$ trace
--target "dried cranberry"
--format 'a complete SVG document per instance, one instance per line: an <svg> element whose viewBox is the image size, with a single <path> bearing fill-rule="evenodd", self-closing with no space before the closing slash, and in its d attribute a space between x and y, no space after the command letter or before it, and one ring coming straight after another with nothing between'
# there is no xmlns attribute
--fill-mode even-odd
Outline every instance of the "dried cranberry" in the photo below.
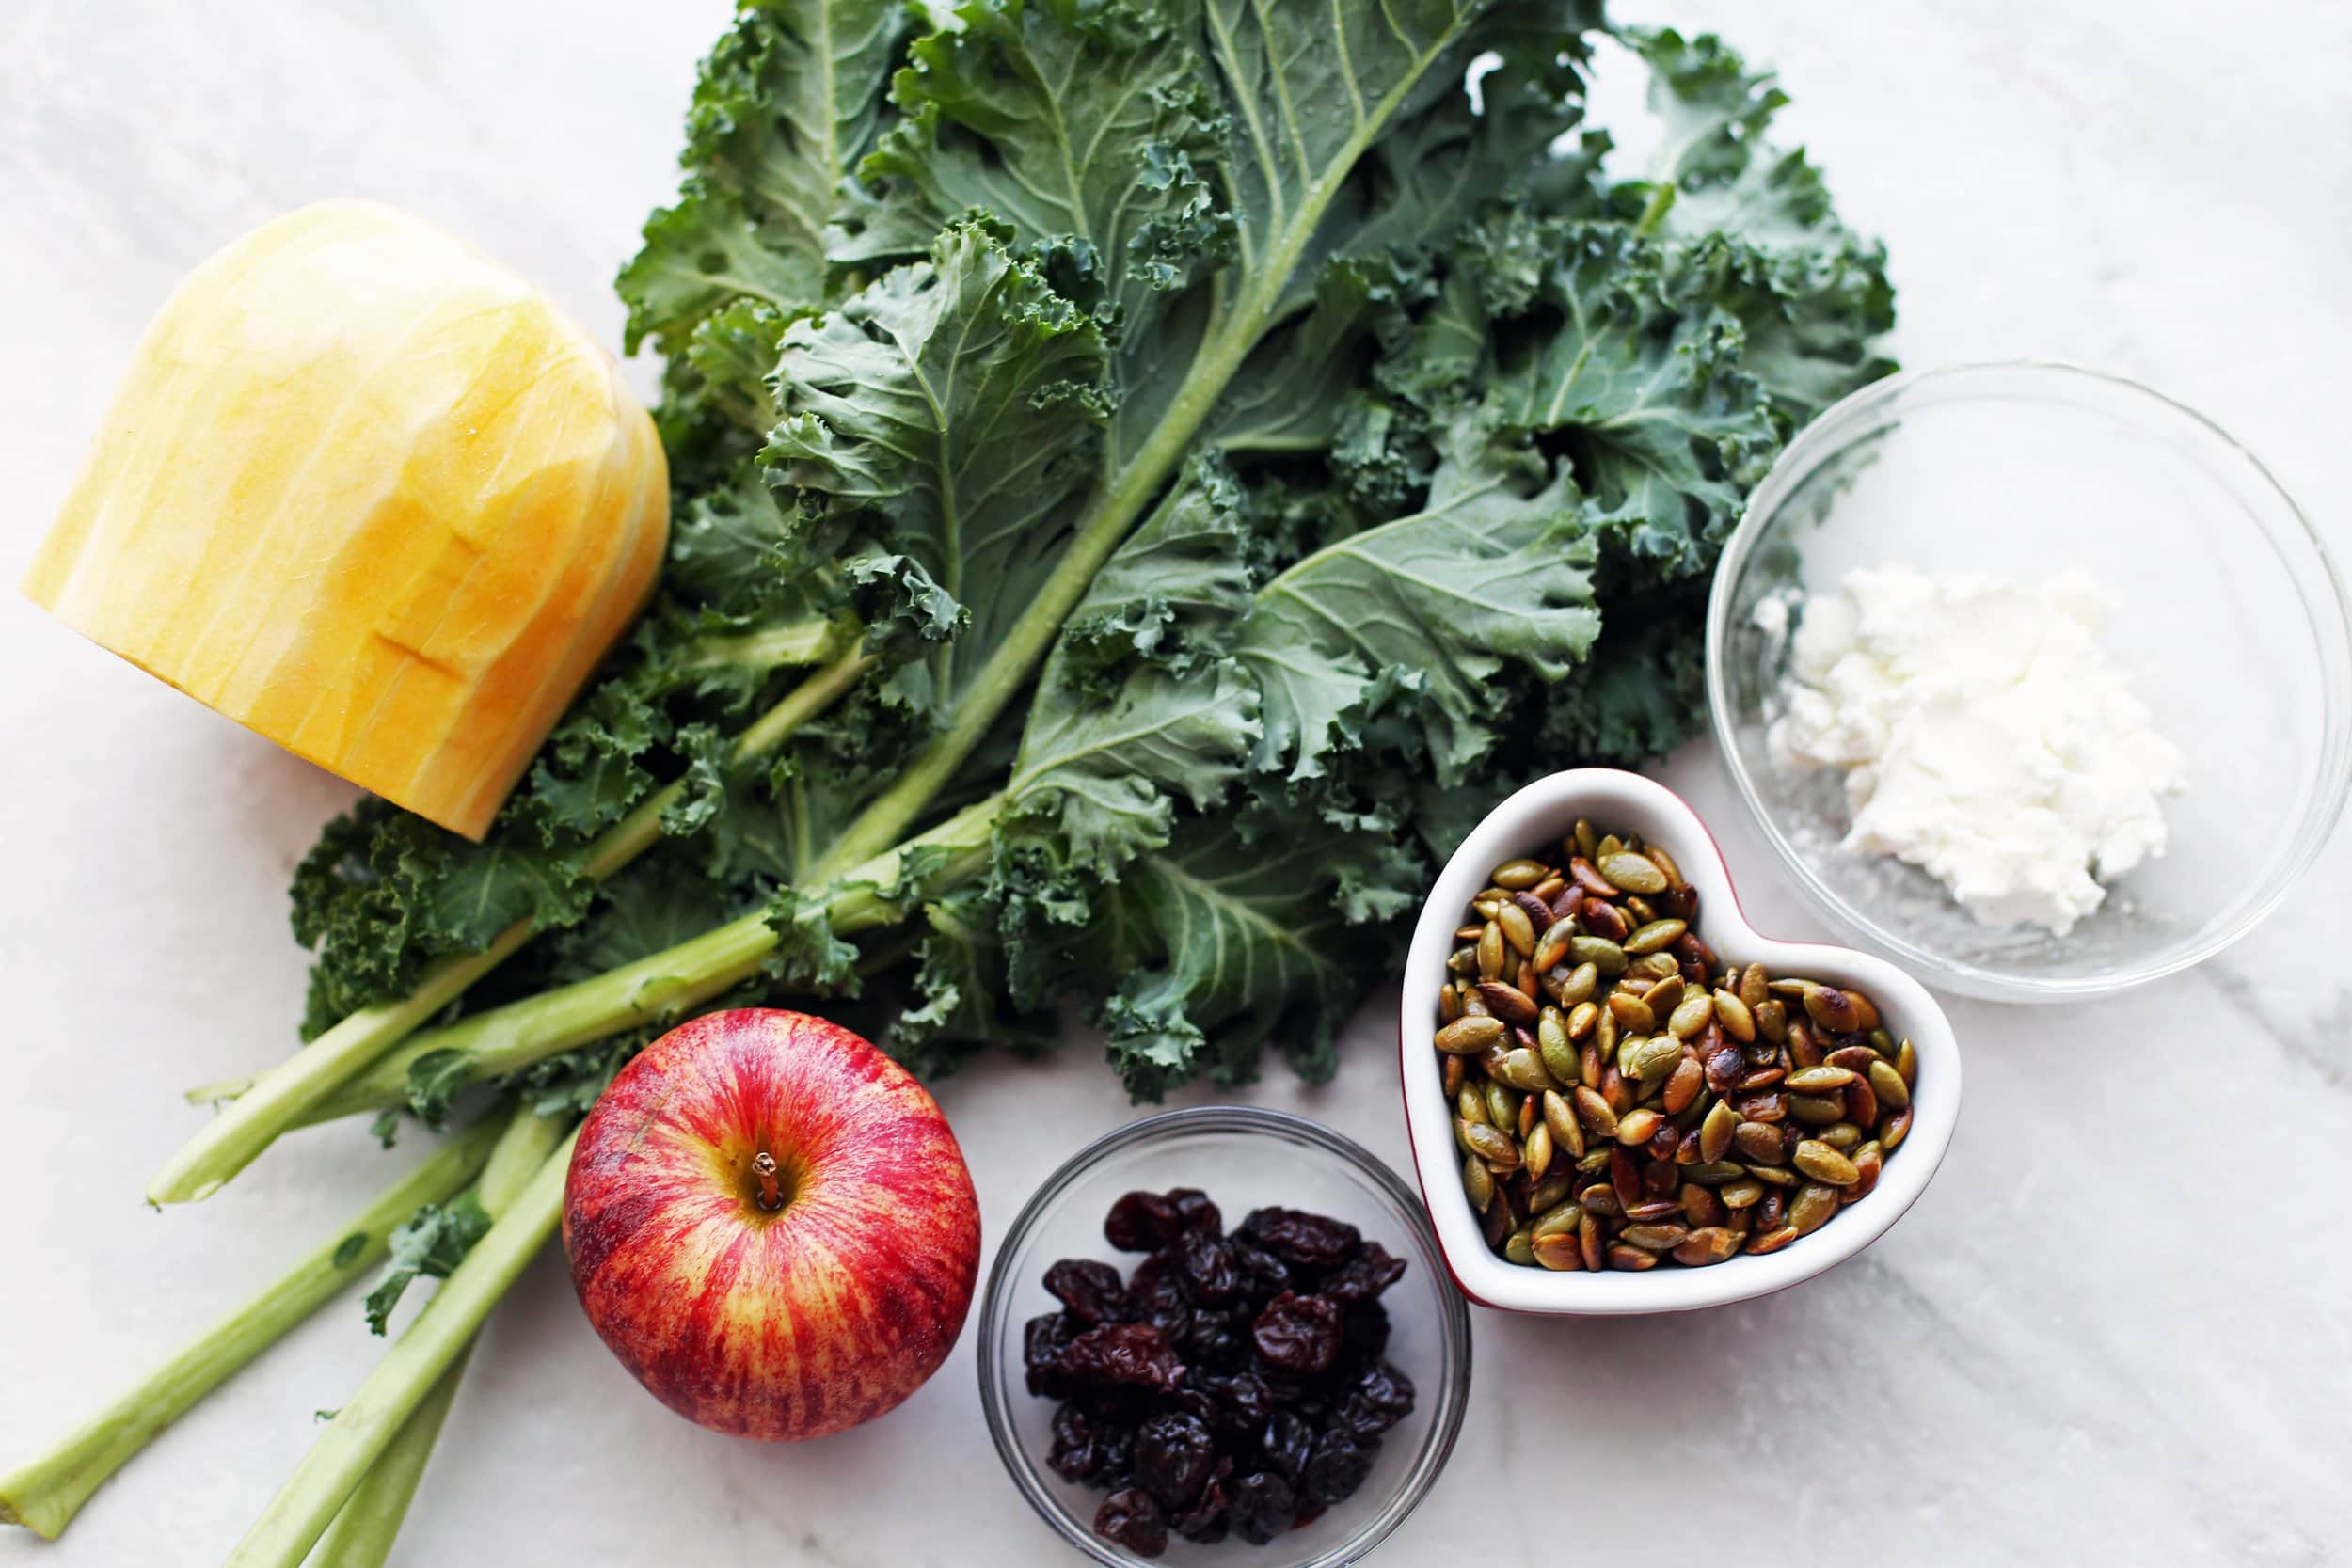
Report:
<svg viewBox="0 0 2352 1568"><path fill-rule="evenodd" d="M1190 1414L1164 1414L1144 1422L1138 1430L1134 1453L1134 1480L1169 1510L1181 1509L1194 1501L1215 1467L1216 1451L1210 1427Z"/></svg>
<svg viewBox="0 0 2352 1568"><path fill-rule="evenodd" d="M1098 1510L1093 1526L1095 1533L1142 1557L1154 1557L1165 1551L1168 1542L1168 1524L1160 1506L1149 1494L1136 1488L1126 1488L1109 1494Z"/></svg>
<svg viewBox="0 0 2352 1568"><path fill-rule="evenodd" d="M1262 1378L1245 1370L1234 1375L1213 1380L1208 1388L1217 1405L1221 1429L1237 1436L1253 1436L1262 1429L1275 1407L1272 1392Z"/></svg>
<svg viewBox="0 0 2352 1568"><path fill-rule="evenodd" d="M1297 1499L1290 1483L1279 1475L1260 1470L1243 1478L1235 1487L1227 1513L1232 1529L1245 1540L1263 1546L1292 1527Z"/></svg>
<svg viewBox="0 0 2352 1568"><path fill-rule="evenodd" d="M1325 1278L1319 1287L1319 1292L1343 1303L1373 1300L1395 1283L1406 1272L1406 1262L1391 1255L1376 1243L1368 1243L1351 1259Z"/></svg>
<svg viewBox="0 0 2352 1568"><path fill-rule="evenodd" d="M1140 1386L1164 1393L1175 1387L1184 1370L1159 1329L1148 1323L1103 1324L1081 1333L1063 1350L1059 1366L1064 1374L1083 1386Z"/></svg>
<svg viewBox="0 0 2352 1568"><path fill-rule="evenodd" d="M1070 1314L1088 1325L1118 1321L1125 1315L1125 1292L1118 1271L1108 1264L1094 1260L1064 1259L1051 1265L1044 1275L1045 1289L1062 1302Z"/></svg>
<svg viewBox="0 0 2352 1568"><path fill-rule="evenodd" d="M1221 1238L1223 1228L1221 1212L1206 1194L1197 1189L1179 1188L1170 1190L1162 1196L1176 1213L1178 1222L1187 1234L1198 1233Z"/></svg>
<svg viewBox="0 0 2352 1568"><path fill-rule="evenodd" d="M1177 1271L1187 1299L1198 1306L1221 1306L1231 1302L1239 1292L1242 1278L1227 1245L1222 1240L1205 1231L1187 1232L1177 1244Z"/></svg>
<svg viewBox="0 0 2352 1568"><path fill-rule="evenodd" d="M1358 1438L1343 1431L1329 1431L1318 1437L1306 1464L1299 1487L1307 1500L1326 1505L1335 1504L1354 1495L1371 1472L1378 1446L1377 1438Z"/></svg>
<svg viewBox="0 0 2352 1568"><path fill-rule="evenodd" d="M1057 1411L1052 1425L1053 1440L1047 1462L1056 1474L1072 1482L1083 1482L1094 1475L1101 1463L1097 1443L1101 1426L1093 1415L1076 1403L1063 1403Z"/></svg>
<svg viewBox="0 0 2352 1568"><path fill-rule="evenodd" d="M1189 1328L1179 1342L1187 1364L1221 1372L1240 1371L1248 1366L1251 1352L1249 1326L1254 1315L1210 1311L1196 1312Z"/></svg>
<svg viewBox="0 0 2352 1568"><path fill-rule="evenodd" d="M1262 1357L1270 1365L1286 1372L1315 1373L1330 1368L1339 1352L1342 1336L1342 1308L1338 1304L1319 1295L1301 1295L1286 1291L1274 1298L1261 1312L1253 1327L1253 1339Z"/></svg>
<svg viewBox="0 0 2352 1568"><path fill-rule="evenodd" d="M1035 1396L1058 1398L1070 1391L1072 1384L1061 1370L1060 1356L1079 1327L1057 1311L1031 1318L1024 1325L1024 1354L1025 1379L1028 1391Z"/></svg>
<svg viewBox="0 0 2352 1568"><path fill-rule="evenodd" d="M1264 1467L1277 1472L1295 1482L1303 1473L1315 1435L1310 1424L1291 1409L1279 1408L1270 1416L1261 1441L1261 1450Z"/></svg>
<svg viewBox="0 0 2352 1568"><path fill-rule="evenodd" d="M1412 1410L1416 1394L1409 1377L1387 1361L1380 1361L1366 1369L1340 1402L1333 1416L1337 1427L1358 1437L1372 1437L1394 1425Z"/></svg>
<svg viewBox="0 0 2352 1568"><path fill-rule="evenodd" d="M1213 1544L1223 1540L1227 1533L1226 1512L1231 1495L1229 1490L1233 1463L1230 1454L1219 1454L1213 1471L1194 1503L1170 1521L1178 1534L1198 1544Z"/></svg>
<svg viewBox="0 0 2352 1568"><path fill-rule="evenodd" d="M1183 1338L1192 1318L1172 1252L1163 1252L1144 1259L1132 1273L1125 1288L1127 1316L1134 1321L1149 1323L1172 1339Z"/></svg>
<svg viewBox="0 0 2352 1568"><path fill-rule="evenodd" d="M1334 1269L1346 1261L1361 1243L1360 1234L1354 1226L1324 1216L1279 1207L1267 1207L1253 1212L1244 1220L1243 1232L1289 1263L1317 1270Z"/></svg>
<svg viewBox="0 0 2352 1568"><path fill-rule="evenodd" d="M1112 1489L1125 1484L1133 1467L1133 1453L1137 1429L1132 1420L1116 1420L1098 1415L1100 1426L1096 1442L1098 1465L1091 1484Z"/></svg>
<svg viewBox="0 0 2352 1568"><path fill-rule="evenodd" d="M1114 1248L1128 1252L1149 1252L1171 1243L1184 1228L1175 1204L1162 1195L1137 1191L1126 1194L1118 1199L1106 1215L1104 1234Z"/></svg>
<svg viewBox="0 0 2352 1568"><path fill-rule="evenodd" d="M1229 1250L1241 1275L1244 1298L1260 1305L1282 1291L1293 1289L1297 1282L1286 1263L1272 1253L1244 1238L1229 1240Z"/></svg>

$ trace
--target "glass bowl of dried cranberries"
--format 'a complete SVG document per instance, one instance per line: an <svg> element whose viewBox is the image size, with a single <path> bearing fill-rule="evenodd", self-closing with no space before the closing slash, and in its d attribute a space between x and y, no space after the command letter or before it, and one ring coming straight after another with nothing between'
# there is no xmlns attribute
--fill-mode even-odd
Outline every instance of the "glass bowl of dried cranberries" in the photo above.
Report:
<svg viewBox="0 0 2352 1568"><path fill-rule="evenodd" d="M1053 1530L1098 1563L1326 1568L1359 1560L1391 1533L1428 1492L1459 1433L1470 1385L1470 1324L1418 1196L1385 1164L1353 1142L1300 1117L1250 1107L1209 1106L1152 1116L1100 1137L1050 1176L1019 1215L1000 1246L982 1301L978 1351L980 1395L993 1439L1012 1480Z"/></svg>

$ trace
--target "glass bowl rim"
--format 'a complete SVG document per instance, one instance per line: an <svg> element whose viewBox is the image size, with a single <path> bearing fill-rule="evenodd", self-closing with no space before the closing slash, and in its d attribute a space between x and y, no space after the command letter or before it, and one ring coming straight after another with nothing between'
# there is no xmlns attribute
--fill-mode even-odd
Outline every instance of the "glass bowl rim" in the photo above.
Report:
<svg viewBox="0 0 2352 1568"><path fill-rule="evenodd" d="M1271 1108L1236 1104L1212 1104L1155 1113L1112 1129L1090 1141L1048 1175L1027 1199L999 1243L981 1299L977 1363L983 1415L999 1459L1030 1506L1060 1539L1110 1568L1127 1568L1134 1559L1101 1541L1069 1515L1043 1483L1041 1462L1019 1444L1010 1403L1011 1383L996 1348L1016 1282L1012 1262L1072 1181L1136 1146L1198 1131L1271 1136L1311 1147L1367 1175L1413 1234L1438 1313L1438 1384L1428 1433L1390 1499L1353 1535L1307 1563L1306 1568L1335 1568L1359 1560L1385 1542L1427 1496L1456 1444L1467 1411L1472 1370L1471 1321L1467 1303L1453 1279L1420 1196L1385 1162L1357 1142L1309 1117Z"/></svg>
<svg viewBox="0 0 2352 1568"><path fill-rule="evenodd" d="M2343 815L2352 781L2352 610L2332 554L2308 515L2261 459L2210 417L2136 379L2059 359L2026 357L1949 363L1898 372L1849 393L1822 412L1785 447L1751 497L1721 556L1710 589L1705 635L1709 728L1722 762L1750 816L1808 901L1851 937L1955 991L1994 1000L2035 1002L2080 1001L2124 991L2197 966L2236 943L2265 921L2311 869ZM1860 912L1817 876L1770 813L1736 741L1725 655L1729 643L1733 586L1778 509L1825 458L1861 437L1860 416L1921 386L2017 372L2118 392L2167 420L2186 421L2211 438L2225 462L2235 462L2277 504L2265 515L2248 515L2274 554L2309 590L2296 600L2321 649L2322 729L2313 794L2287 845L2282 874L2221 927L2165 956L2103 975L2024 978L1960 961L1912 942ZM2311 578L2296 571L2287 552L2299 542L2318 567ZM1985 402L2016 402L2015 394L1998 393Z"/></svg>

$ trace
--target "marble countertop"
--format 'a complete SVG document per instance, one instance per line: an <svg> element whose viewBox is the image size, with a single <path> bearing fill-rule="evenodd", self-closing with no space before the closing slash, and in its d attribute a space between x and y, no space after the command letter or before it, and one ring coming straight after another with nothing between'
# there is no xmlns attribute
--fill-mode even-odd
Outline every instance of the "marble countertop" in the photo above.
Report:
<svg viewBox="0 0 2352 1568"><path fill-rule="evenodd" d="M2352 1259L2337 1223L2352 1132L2352 833L2345 833L2264 932L2204 970L2088 1008L1951 1007L1969 1058L1969 1101L1942 1175L1903 1224L1855 1262L1781 1296L1685 1318L1576 1323L1477 1315L1477 1390L1464 1440L1434 1494L1379 1561L1538 1561L1548 1539L1637 1561L2312 1564L2352 1555ZM2352 247L2352 10L2257 0L2223 12L2180 0L1888 0L1867 7L1692 0L1641 11L1727 30L1795 92L1786 122L1827 167L1848 215L1892 247L1906 363L2026 355L2069 357L2137 376L2201 407L2265 456L2336 546L2352 556L2352 469L2343 462ZM538 277L607 341L620 325L607 282L648 206L666 196L692 60L723 25L725 0L407 0L407 4L11 0L0 15L0 578L21 572L146 317L180 274L234 233L291 205L337 194L387 198L428 214ZM136 1199L142 1177L191 1126L179 1086L275 1060L289 1045L304 966L284 924L287 872L348 790L117 662L1 594L0 987L11 1000L0 1092L0 1461L14 1462L374 1192L389 1163L333 1129L298 1137L212 1203L156 1215ZM971 1341L900 1414L815 1446L767 1449L700 1433L646 1400L595 1340L550 1254L492 1321L400 1548L407 1563L763 1560L922 1568L1062 1560L989 1455L972 1386ZM100 1495L59 1546L0 1534L0 1562L205 1564L226 1553L375 1354L351 1307L328 1309L166 1435ZM1057 1063L981 1065L942 1089L997 1226L1081 1135L1135 1114L1078 1041ZM1248 1098L1321 1117L1402 1164L1406 1155L1375 1001L1333 1086L1269 1080ZM1812 933L1702 743L1664 768L1713 819L1761 927Z"/></svg>

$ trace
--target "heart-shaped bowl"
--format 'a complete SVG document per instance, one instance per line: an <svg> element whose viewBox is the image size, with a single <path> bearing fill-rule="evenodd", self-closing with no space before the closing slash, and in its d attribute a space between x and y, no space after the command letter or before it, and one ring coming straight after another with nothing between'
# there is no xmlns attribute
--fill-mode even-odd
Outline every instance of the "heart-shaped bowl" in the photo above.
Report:
<svg viewBox="0 0 2352 1568"><path fill-rule="evenodd" d="M1406 1120L1420 1187L1447 1265L1464 1294L1484 1307L1544 1314L1598 1316L1688 1310L1724 1305L1781 1291L1833 1267L1882 1236L1922 1194L1948 1148L1961 1100L1961 1061L1948 1020L1925 987L1884 959L1845 947L1774 940L1754 931L1740 912L1722 852L1695 812L1675 793L1640 774L1590 768L1557 773L1525 786L1497 806L1461 844L1439 875L1415 927L1403 977L1400 1021L1400 1069ZM1761 961L1771 973L1857 988L1873 999L1889 1032L1912 1039L1918 1057L1911 1129L1874 1188L1817 1230L1769 1255L1740 1254L1709 1267L1667 1265L1641 1272L1558 1272L1509 1262L1487 1249L1462 1185L1462 1158L1431 1037L1454 932L1495 865L1519 855L1553 850L1578 818L1661 846L1699 895L1697 930L1725 966Z"/></svg>

